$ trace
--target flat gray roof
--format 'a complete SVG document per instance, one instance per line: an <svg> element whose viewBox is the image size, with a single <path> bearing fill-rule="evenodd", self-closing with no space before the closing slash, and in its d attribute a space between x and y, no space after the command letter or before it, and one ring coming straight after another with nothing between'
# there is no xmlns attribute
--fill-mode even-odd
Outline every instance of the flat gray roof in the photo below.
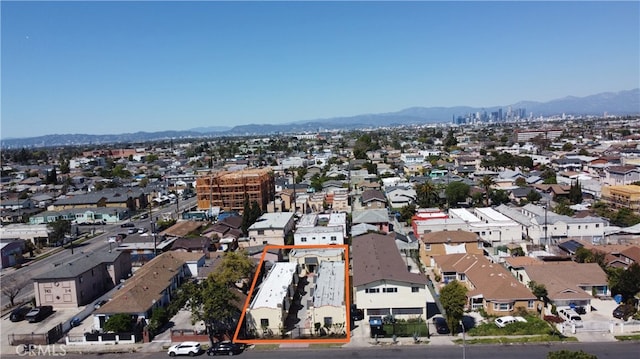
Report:
<svg viewBox="0 0 640 359"><path fill-rule="evenodd" d="M326 306L345 306L345 263L342 261L337 262L331 261L322 261L318 269L313 297L313 302L315 307Z"/></svg>

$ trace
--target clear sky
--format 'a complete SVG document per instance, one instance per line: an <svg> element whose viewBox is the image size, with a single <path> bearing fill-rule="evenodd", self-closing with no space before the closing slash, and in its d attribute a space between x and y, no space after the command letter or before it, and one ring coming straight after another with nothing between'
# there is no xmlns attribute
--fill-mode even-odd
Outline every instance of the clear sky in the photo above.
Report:
<svg viewBox="0 0 640 359"><path fill-rule="evenodd" d="M640 2L207 2L1 2L1 138L73 133L108 134L143 131L183 130L204 126L230 126L254 123L279 123L372 113L392 112L415 106L506 106L522 100L546 101L567 96L585 96L602 92L627 90L640 87Z"/></svg>

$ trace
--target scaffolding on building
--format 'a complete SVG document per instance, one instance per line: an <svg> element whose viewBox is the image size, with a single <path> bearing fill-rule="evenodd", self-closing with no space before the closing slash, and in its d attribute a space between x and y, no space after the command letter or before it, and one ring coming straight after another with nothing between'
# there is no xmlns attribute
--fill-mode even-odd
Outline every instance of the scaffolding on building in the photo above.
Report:
<svg viewBox="0 0 640 359"><path fill-rule="evenodd" d="M205 210L209 210L217 206L226 211L243 211L246 197L250 203L257 202L263 212L267 210L267 204L274 199L275 191L275 184L273 175L271 171L266 169L248 169L240 171L224 171L212 172L196 179L196 186L198 209Z"/></svg>

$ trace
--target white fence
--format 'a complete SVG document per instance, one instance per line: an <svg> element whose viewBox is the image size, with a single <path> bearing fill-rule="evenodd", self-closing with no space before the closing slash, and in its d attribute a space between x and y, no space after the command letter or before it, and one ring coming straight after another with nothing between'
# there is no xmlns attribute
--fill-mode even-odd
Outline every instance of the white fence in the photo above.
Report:
<svg viewBox="0 0 640 359"><path fill-rule="evenodd" d="M92 335L88 339L86 335L82 335L66 336L65 341L67 345L92 345L97 344L101 345L108 344L136 344L136 336L133 334L114 334L110 333L108 334L102 334ZM97 340L90 340L95 339Z"/></svg>
<svg viewBox="0 0 640 359"><path fill-rule="evenodd" d="M557 328L561 333L566 334L586 333L591 332L595 333L599 332L601 333L622 334L636 333L640 331L640 321L630 321L626 322L614 321L579 321L575 322L567 322L556 324Z"/></svg>

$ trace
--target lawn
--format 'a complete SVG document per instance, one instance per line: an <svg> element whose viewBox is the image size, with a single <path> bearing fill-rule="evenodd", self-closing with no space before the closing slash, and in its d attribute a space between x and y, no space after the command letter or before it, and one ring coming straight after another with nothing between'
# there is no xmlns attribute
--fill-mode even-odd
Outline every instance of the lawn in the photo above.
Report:
<svg viewBox="0 0 640 359"><path fill-rule="evenodd" d="M550 334L554 332L554 329L545 321L534 316L527 316L526 318L527 322L517 322L509 324L502 328L498 327L492 320L488 323L483 323L471 329L466 333L470 336L493 336L516 335L527 335Z"/></svg>
<svg viewBox="0 0 640 359"><path fill-rule="evenodd" d="M522 337L509 337L487 338L466 339L465 344L500 344L523 343L533 343L556 342L568 342L566 341L574 342L578 339L574 337L566 337L559 335L555 335L546 334L542 335L537 335ZM459 344L463 344L463 339L457 339L452 342Z"/></svg>

